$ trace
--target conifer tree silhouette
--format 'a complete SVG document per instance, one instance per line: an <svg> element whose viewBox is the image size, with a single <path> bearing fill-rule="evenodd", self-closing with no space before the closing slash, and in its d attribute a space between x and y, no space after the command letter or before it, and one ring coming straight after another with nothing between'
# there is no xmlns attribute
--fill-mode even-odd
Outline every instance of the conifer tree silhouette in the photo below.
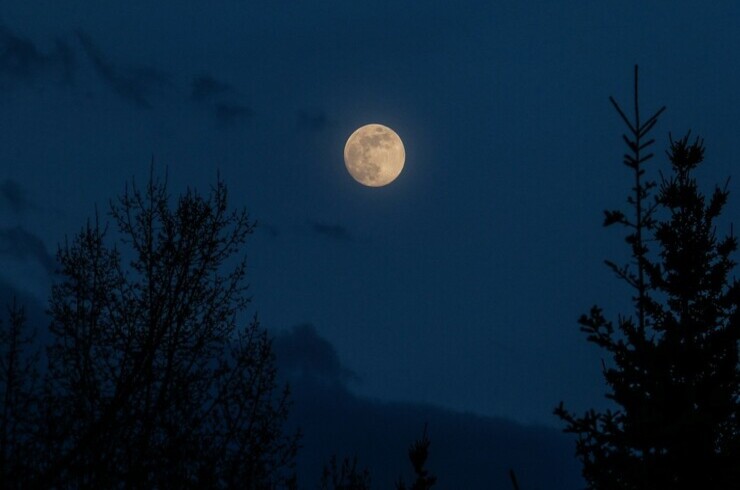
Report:
<svg viewBox="0 0 740 490"><path fill-rule="evenodd" d="M343 459L341 465L338 464L336 456L333 456L328 464L324 466L321 483L321 490L370 490L371 486L370 472L366 469L360 470L358 467L358 462L356 457L351 460L348 457Z"/></svg>
<svg viewBox="0 0 740 490"><path fill-rule="evenodd" d="M589 341L608 352L612 362L603 364L603 371L615 409L598 412L591 410L579 417L566 410L561 402L554 412L566 423L565 431L577 434L576 454L583 464L583 474L590 489L740 489L740 365L737 358L740 339L740 284L730 276L735 264L731 257L738 244L733 234L717 237L715 221L728 201L728 186L716 187L709 197L701 192L692 171L705 159L702 138L691 139L689 134L676 140L669 136L671 173L667 178L660 174L659 184L646 178L644 165L653 155L643 153L654 141L646 138L664 107L641 123L638 96L638 72L635 66L634 87L635 119L631 122L613 98L609 98L630 131L623 138L629 149L623 160L635 176L628 204L634 208L633 215L617 210L605 212L604 226L619 224L629 230L626 240L631 247L632 263L624 266L605 261L615 274L633 289L634 316L618 316L616 324L605 317L600 307L595 306L578 320Z"/></svg>
<svg viewBox="0 0 740 490"><path fill-rule="evenodd" d="M437 477L430 474L425 466L429 453L429 447L431 442L427 435L427 426L425 425L422 437L414 442L409 449L408 453L409 459L414 469L417 478L408 490L430 490L436 483ZM407 490L407 487L400 477L396 485L396 490Z"/></svg>

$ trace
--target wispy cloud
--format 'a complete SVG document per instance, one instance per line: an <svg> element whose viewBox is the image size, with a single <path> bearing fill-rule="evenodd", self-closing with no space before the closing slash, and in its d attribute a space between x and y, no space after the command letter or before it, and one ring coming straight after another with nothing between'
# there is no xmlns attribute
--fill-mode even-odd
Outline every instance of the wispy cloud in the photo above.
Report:
<svg viewBox="0 0 740 490"><path fill-rule="evenodd" d="M237 99L234 88L229 84L219 80L208 74L203 74L194 78L191 84L191 100L200 103L208 102L213 111L212 113L219 127L223 128L235 125L253 116L253 112L251 108L234 100Z"/></svg>
<svg viewBox="0 0 740 490"><path fill-rule="evenodd" d="M25 190L16 181L9 179L7 179L0 184L0 207L8 207L14 214L21 214L27 211L36 209L36 205L30 201Z"/></svg>
<svg viewBox="0 0 740 490"><path fill-rule="evenodd" d="M218 103L215 107L215 116L218 122L222 126L231 126L239 122L252 116L253 112L249 107L236 103Z"/></svg>
<svg viewBox="0 0 740 490"><path fill-rule="evenodd" d="M218 80L207 74L203 74L194 78L191 85L191 98L196 101L200 101L212 98L216 96L223 95L232 92L232 88L230 84Z"/></svg>
<svg viewBox="0 0 740 490"><path fill-rule="evenodd" d="M169 76L163 72L153 67L141 66L130 69L124 70L118 68L105 58L102 52L94 43L89 35L83 31L77 31L77 38L90 61L96 73L107 86L122 98L129 101L142 108L152 108L150 98L153 91L170 85Z"/></svg>
<svg viewBox="0 0 740 490"><path fill-rule="evenodd" d="M13 32L5 26L0 25L0 80L6 83L33 86L37 81L49 78L56 82L71 82L76 65L74 53L67 43L61 39L57 39L53 49L48 52L44 52L38 48L34 42Z"/></svg>
<svg viewBox="0 0 740 490"><path fill-rule="evenodd" d="M353 237L344 225L336 224L328 224L320 222L312 222L310 223L312 231L318 235L339 241L353 241Z"/></svg>
<svg viewBox="0 0 740 490"><path fill-rule="evenodd" d="M269 235L270 237L275 238L279 236L280 232L278 227L269 223L262 221L258 221L256 227L257 231L261 231Z"/></svg>
<svg viewBox="0 0 740 490"><path fill-rule="evenodd" d="M36 260L50 274L54 273L56 266L56 261L49 253L43 241L36 235L27 231L18 225L17 227L0 229L0 254L18 260Z"/></svg>
<svg viewBox="0 0 740 490"><path fill-rule="evenodd" d="M103 84L120 98L140 108L149 109L154 107L157 96L176 90L169 74L155 67L144 65L121 66L112 61L86 31L78 30L73 34L77 42L71 45L62 39L56 39L53 49L43 51L31 40L17 34L0 24L0 87L19 85L34 86L39 82L51 80L58 82L72 83L78 65L74 47L81 50L81 56L89 62L89 66ZM233 86L207 73L202 73L191 80L188 97L191 101L208 104L209 115L214 118L220 128L232 127L254 116L252 108L241 102ZM306 113L299 117L301 125L317 129L326 123L321 115Z"/></svg>
<svg viewBox="0 0 740 490"><path fill-rule="evenodd" d="M296 112L296 125L299 130L320 131L332 126L332 123L324 111L318 110L301 110Z"/></svg>

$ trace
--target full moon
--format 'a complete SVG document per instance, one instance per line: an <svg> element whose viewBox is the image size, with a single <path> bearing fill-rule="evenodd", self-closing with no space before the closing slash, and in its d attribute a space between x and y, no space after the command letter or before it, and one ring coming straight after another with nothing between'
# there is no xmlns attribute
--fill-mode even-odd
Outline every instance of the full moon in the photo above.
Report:
<svg viewBox="0 0 740 490"><path fill-rule="evenodd" d="M405 160L405 150L402 142L398 134L388 127L378 124L369 124L359 128L351 134L346 143L344 150L344 159L347 170L355 180L364 185L372 187L384 186L395 180L402 171Z"/></svg>

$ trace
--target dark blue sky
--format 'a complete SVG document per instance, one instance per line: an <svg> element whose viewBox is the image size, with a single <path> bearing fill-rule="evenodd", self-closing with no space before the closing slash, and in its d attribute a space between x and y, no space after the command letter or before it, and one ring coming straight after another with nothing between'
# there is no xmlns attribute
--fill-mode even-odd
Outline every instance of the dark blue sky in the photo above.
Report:
<svg viewBox="0 0 740 490"><path fill-rule="evenodd" d="M384 401L408 402L557 428L551 409L562 399L572 408L603 407L599 352L585 342L575 319L596 302L612 316L624 310L628 292L601 263L604 258L623 259L626 251L618 231L601 229L602 209L622 206L631 181L622 163L621 122L607 100L611 94L629 108L633 64L640 63L643 111L669 106L656 129L659 154L666 147L668 130L680 135L689 129L706 137L708 163L700 176L707 185L723 180L737 168L740 127L740 5L736 2L499 2L463 1L388 2L225 0L131 1L11 2L0 10L0 279L5 286L46 299L56 245L122 190L127 179L146 180L152 154L158 171L167 168L174 193L189 186L205 190L220 170L236 206L246 206L262 225L248 249L254 305L265 325L277 333L309 322L354 375L345 383L355 395ZM363 188L347 174L342 159L343 143L355 128L370 122L386 123L403 138L407 155L406 167L396 182L385 188ZM727 219L737 218L737 197L731 197ZM665 158L658 158L654 169L665 168Z"/></svg>

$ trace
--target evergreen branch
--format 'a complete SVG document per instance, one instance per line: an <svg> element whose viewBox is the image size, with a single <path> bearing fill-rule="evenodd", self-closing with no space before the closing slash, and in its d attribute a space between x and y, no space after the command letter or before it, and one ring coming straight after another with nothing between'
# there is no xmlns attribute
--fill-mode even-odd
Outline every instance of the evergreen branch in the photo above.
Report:
<svg viewBox="0 0 740 490"><path fill-rule="evenodd" d="M637 160L639 164L640 163L643 163L653 158L655 154L651 153L643 157L641 157Z"/></svg>
<svg viewBox="0 0 740 490"><path fill-rule="evenodd" d="M636 136L638 136L638 132L636 130L632 125L616 101L611 95L609 99L621 117L632 133Z"/></svg>
<svg viewBox="0 0 740 490"><path fill-rule="evenodd" d="M640 151L644 149L654 143L656 141L653 139L651 139L639 146L638 150Z"/></svg>
<svg viewBox="0 0 740 490"><path fill-rule="evenodd" d="M638 136L640 137L644 136L654 127L657 122L658 117L667 109L663 106L649 119L646 121L638 131Z"/></svg>
<svg viewBox="0 0 740 490"><path fill-rule="evenodd" d="M615 263L609 260L604 260L604 262L618 277L626 282L631 286L635 288L639 288L639 284L633 274L629 274L629 267L626 265L622 267L617 266Z"/></svg>
<svg viewBox="0 0 740 490"><path fill-rule="evenodd" d="M638 147L636 142L632 140L630 140L624 133L622 136L623 140L630 149L634 152L638 151Z"/></svg>

